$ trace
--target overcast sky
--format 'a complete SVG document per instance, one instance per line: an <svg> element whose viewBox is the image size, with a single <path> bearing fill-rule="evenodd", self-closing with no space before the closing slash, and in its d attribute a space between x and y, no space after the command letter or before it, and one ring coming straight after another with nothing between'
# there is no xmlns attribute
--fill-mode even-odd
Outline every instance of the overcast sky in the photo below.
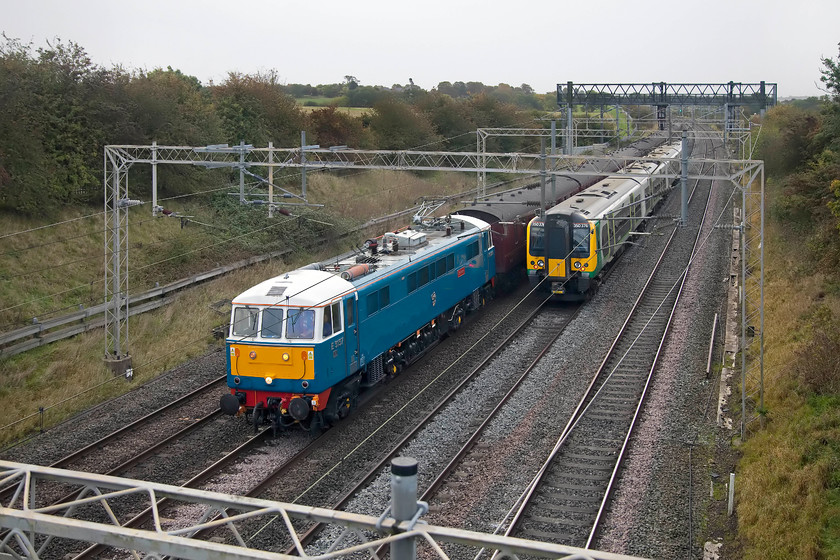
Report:
<svg viewBox="0 0 840 560"><path fill-rule="evenodd" d="M140 3L117 0L0 0L0 29L5 35L39 47L56 38L80 44L97 65L149 70L171 66L206 83L223 81L229 72L252 73L274 70L283 83L336 83L353 74L364 85L408 84L409 78L426 90L443 81L478 81L490 85L527 83L540 93L556 90L557 83L654 82L686 83L777 82L779 97L819 95L821 57L837 58L840 39L840 0L739 0L665 1L581 0L577 1L425 0L341 0L286 1L274 0L146 0Z"/></svg>

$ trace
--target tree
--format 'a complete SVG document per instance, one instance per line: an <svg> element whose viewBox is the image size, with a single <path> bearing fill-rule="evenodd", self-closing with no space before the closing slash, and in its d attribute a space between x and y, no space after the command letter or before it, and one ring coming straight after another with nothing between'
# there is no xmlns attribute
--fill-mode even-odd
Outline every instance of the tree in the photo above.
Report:
<svg viewBox="0 0 840 560"><path fill-rule="evenodd" d="M454 99L449 95L438 90L430 92L418 100L416 106L427 118L433 126L436 134L445 138L443 149L455 149L474 148L475 136L474 132L477 127L472 117L471 107L463 101Z"/></svg>
<svg viewBox="0 0 840 560"><path fill-rule="evenodd" d="M359 83L358 79L354 76L350 75L346 75L344 78L344 82L348 90L354 90L358 87Z"/></svg>
<svg viewBox="0 0 840 560"><path fill-rule="evenodd" d="M828 90L833 96L835 102L840 102L840 58L836 61L830 58L822 58L821 61L825 67L821 72L822 75L820 79L827 86Z"/></svg>
<svg viewBox="0 0 840 560"><path fill-rule="evenodd" d="M450 82L446 81L441 81L435 89L438 93L448 95L454 97L458 96L457 95L455 87Z"/></svg>
<svg viewBox="0 0 840 560"><path fill-rule="evenodd" d="M293 98L283 93L274 73L250 75L230 73L224 83L212 89L226 142L232 144L238 144L241 140L254 145L266 145L270 140L277 145L294 145L299 142L300 132L305 125L305 116Z"/></svg>
<svg viewBox="0 0 840 560"><path fill-rule="evenodd" d="M416 111L409 105L391 97L387 97L376 103L372 112L365 117L377 140L377 144L380 149L394 150L416 148L439 141L432 125L424 115Z"/></svg>
<svg viewBox="0 0 840 560"><path fill-rule="evenodd" d="M389 96L390 92L375 86L360 86L348 91L346 94L347 105L351 107L373 107L379 101Z"/></svg>
<svg viewBox="0 0 840 560"><path fill-rule="evenodd" d="M361 146L363 134L362 123L360 119L338 110L333 106L309 112L308 119L309 123L307 129L314 134L314 141L324 147L342 145L357 148Z"/></svg>
<svg viewBox="0 0 840 560"><path fill-rule="evenodd" d="M137 74L126 87L132 102L131 110L132 118L139 130L141 138L137 140L124 140L130 143L147 143L154 140L163 145L203 145L217 142L222 136L222 125L211 99L209 90L203 87L198 79L168 67L166 70L158 69Z"/></svg>

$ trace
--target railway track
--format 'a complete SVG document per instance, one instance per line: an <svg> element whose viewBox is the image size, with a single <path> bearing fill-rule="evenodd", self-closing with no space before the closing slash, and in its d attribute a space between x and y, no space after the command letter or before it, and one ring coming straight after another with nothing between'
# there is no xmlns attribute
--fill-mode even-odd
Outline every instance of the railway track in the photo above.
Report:
<svg viewBox="0 0 840 560"><path fill-rule="evenodd" d="M477 442L485 429L504 407L530 373L552 346L563 330L576 316L581 306L559 308L550 306L546 299L493 353L484 360L436 407L371 469L340 497L331 507L335 509L343 508L377 477L388 476L383 474L391 460L402 452L412 440L425 431L440 413L455 400L465 386L476 381L485 370L493 367L494 359L503 351L509 351L524 339L531 341L537 350L531 360L519 360L522 366L510 372L509 386L500 398L494 399L495 405L480 416L468 419L469 429L466 439L454 455L449 460L420 499L423 500L438 490ZM312 543L323 527L314 524L304 532L299 540L304 547ZM285 554L301 554L303 550L290 545L286 550ZM385 551L380 550L376 553L380 558Z"/></svg>
<svg viewBox="0 0 840 560"><path fill-rule="evenodd" d="M651 382L685 278L690 258L683 262L666 259L670 247L681 237L693 236L693 253L697 246L702 225L675 229L641 294L549 457L530 485L505 534L580 547L589 547L596 535L648 388ZM699 181L691 195L698 193ZM707 208L708 197L701 208Z"/></svg>
<svg viewBox="0 0 840 560"><path fill-rule="evenodd" d="M317 455L334 442L336 437L341 438L342 429L351 425L352 417L312 441L307 433L294 431L284 433L280 438L266 440L267 432L261 432L241 447L226 455L223 459L187 481L178 483L188 487L212 489L252 496L263 495L279 486L297 493L307 490L312 478L312 472L320 472L320 467L313 467L319 460ZM128 501L114 505L115 510L119 510L118 519L131 519L122 524L127 527L148 527L150 511L142 511ZM526 321L532 328L527 337L532 338L539 332L539 339L550 336L561 327L552 328L550 319L543 318ZM78 559L111 556L113 552L97 546L80 551L76 549L66 556ZM164 503L159 505L169 523L178 523L179 511L177 505ZM362 454L378 455L382 453L381 442L372 441L368 450L362 450ZM377 408L376 394L368 394L361 401L372 400L368 408ZM283 459L276 459L276 450L283 448L288 456ZM239 487L235 478L245 472L249 474ZM293 479L296 475L305 481L305 486L296 485ZM334 485L334 481L325 480L325 486ZM467 384L469 380L465 378L458 387ZM341 480L342 488L346 486L348 480ZM449 395L457 394L458 389L453 389ZM485 362L491 360L493 356L486 356ZM294 501L284 496L282 501ZM324 490L328 493L336 494L331 490ZM312 487L310 493L319 489ZM513 334L505 340L512 340ZM568 319L555 319L564 322ZM387 456L382 463L388 462ZM562 314L568 318L568 312Z"/></svg>
<svg viewBox="0 0 840 560"><path fill-rule="evenodd" d="M344 480L339 486L326 475L311 484L293 500L284 500L300 503L312 494L328 494L329 500L318 499L315 503L338 509L343 507L361 492L374 479L386 471L390 460L401 452L420 433L429 426L444 409L451 408L467 387L479 382L482 374L499 365L500 354L506 349L526 341L532 347L541 349L531 363L523 363L517 368L504 365L507 380L504 386L496 389L503 395L495 398L496 406L488 413L486 408L480 418L465 419L465 432L460 455L450 459L449 469L453 468L471 446L491 417L501 409L506 399L526 376L533 366L577 313L578 307L545 307L544 302L488 355L487 355L418 422L387 448L377 447L374 443L369 450L361 444L357 452L376 456L365 469L358 471L352 480ZM334 428L299 452L292 458L275 469L244 495L265 497L266 492L294 477L295 473L310 472L320 448L330 444L330 436L337 429ZM277 549L277 542L285 542L287 554L297 553L281 522L275 527L262 527L240 528L241 532L272 543L271 548ZM314 539L322 526L298 527L303 546ZM211 535L197 535L203 539Z"/></svg>
<svg viewBox="0 0 840 560"><path fill-rule="evenodd" d="M218 408L218 393L224 386L225 376L213 380L158 409L51 463L50 467L84 471L117 476L123 475L130 469L153 456L161 450L220 416ZM67 500L60 488L56 487L53 491L41 494L39 498L44 504ZM0 499L7 502L15 488L5 488L0 491Z"/></svg>

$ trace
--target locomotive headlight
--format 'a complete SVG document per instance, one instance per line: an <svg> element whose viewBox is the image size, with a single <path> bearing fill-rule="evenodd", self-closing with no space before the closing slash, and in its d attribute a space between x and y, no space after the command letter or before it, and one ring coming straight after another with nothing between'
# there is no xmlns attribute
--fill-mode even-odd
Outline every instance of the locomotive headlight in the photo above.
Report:
<svg viewBox="0 0 840 560"><path fill-rule="evenodd" d="M580 261L576 261L574 264L574 267L577 269L581 269L582 265Z"/></svg>
<svg viewBox="0 0 840 560"><path fill-rule="evenodd" d="M288 362L290 358L290 357L289 353L285 352L282 355L282 359L284 362Z"/></svg>
<svg viewBox="0 0 840 560"><path fill-rule="evenodd" d="M266 379L265 380L266 384L271 385L273 381L272 377L268 376L264 378Z"/></svg>
<svg viewBox="0 0 840 560"><path fill-rule="evenodd" d="M541 268L544 267L545 263L543 259L539 259L537 262L537 266Z"/></svg>

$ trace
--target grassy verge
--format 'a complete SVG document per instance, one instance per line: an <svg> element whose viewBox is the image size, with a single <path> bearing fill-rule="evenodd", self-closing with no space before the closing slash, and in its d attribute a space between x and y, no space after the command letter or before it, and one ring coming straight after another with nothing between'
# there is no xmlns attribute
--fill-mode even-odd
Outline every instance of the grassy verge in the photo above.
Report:
<svg viewBox="0 0 840 560"><path fill-rule="evenodd" d="M765 325L765 401L768 412L766 429L757 432L742 446L743 457L738 466L738 518L740 547L746 559L799 558L840 558L840 398L828 387L813 380L814 373L833 367L835 379L840 378L835 355L831 364L822 363L831 350L825 347L824 335L836 328L840 310L840 297L825 290L825 277L810 273L807 266L792 257L802 254L794 239L777 224L770 221L766 228Z"/></svg>

